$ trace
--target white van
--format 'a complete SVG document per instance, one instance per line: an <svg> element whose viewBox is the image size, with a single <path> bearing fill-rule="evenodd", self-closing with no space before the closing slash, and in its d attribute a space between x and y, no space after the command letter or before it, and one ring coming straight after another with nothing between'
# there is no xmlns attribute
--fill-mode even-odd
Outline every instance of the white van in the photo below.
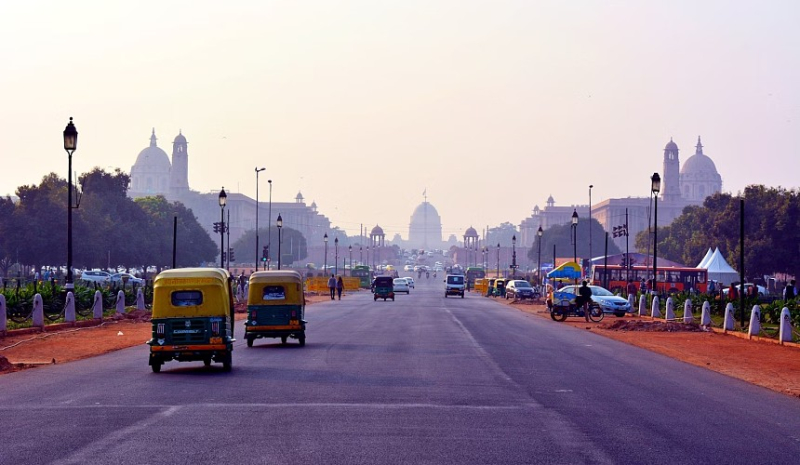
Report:
<svg viewBox="0 0 800 465"><path fill-rule="evenodd" d="M449 295L459 295L464 299L465 283L465 277L462 275L453 275L447 274L445 281L446 285L445 298Z"/></svg>

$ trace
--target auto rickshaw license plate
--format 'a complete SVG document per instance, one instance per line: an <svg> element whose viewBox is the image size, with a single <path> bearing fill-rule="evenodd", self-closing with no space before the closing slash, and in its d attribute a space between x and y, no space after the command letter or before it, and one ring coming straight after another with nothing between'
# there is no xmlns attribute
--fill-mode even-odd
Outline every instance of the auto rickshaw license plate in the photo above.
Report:
<svg viewBox="0 0 800 465"><path fill-rule="evenodd" d="M290 320L289 323L291 325L297 325L299 324L299 320Z"/></svg>
<svg viewBox="0 0 800 465"><path fill-rule="evenodd" d="M212 344L221 344L222 342L222 338L220 337L212 337L209 339L209 343Z"/></svg>

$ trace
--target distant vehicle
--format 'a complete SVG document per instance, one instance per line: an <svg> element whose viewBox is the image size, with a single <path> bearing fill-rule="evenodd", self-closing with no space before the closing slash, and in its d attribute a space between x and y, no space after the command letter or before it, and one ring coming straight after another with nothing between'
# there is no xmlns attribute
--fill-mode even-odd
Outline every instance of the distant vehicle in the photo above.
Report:
<svg viewBox="0 0 800 465"><path fill-rule="evenodd" d="M506 299L511 298L520 300L529 299L534 299L537 294L532 286L527 281L521 280L510 280L506 285Z"/></svg>
<svg viewBox="0 0 800 465"><path fill-rule="evenodd" d="M414 267L412 265L408 264L404 266L404 271L409 272L410 272L414 271Z"/></svg>
<svg viewBox="0 0 800 465"><path fill-rule="evenodd" d="M80 280L90 283L104 284L108 284L111 280L111 274L107 272L99 270L85 270L81 275Z"/></svg>
<svg viewBox="0 0 800 465"><path fill-rule="evenodd" d="M601 307L604 313L612 313L619 318L631 311L631 305L627 300L612 293L606 289L600 286L588 285L592 292L592 300ZM580 286L576 285L569 285L559 289L560 292L578 295Z"/></svg>
<svg viewBox="0 0 800 465"><path fill-rule="evenodd" d="M413 277L405 277L405 278L409 285L409 287L413 289L415 286L415 282Z"/></svg>
<svg viewBox="0 0 800 465"><path fill-rule="evenodd" d="M404 278L395 278L393 281L394 292L397 293L403 292L410 295L410 287L408 281Z"/></svg>
<svg viewBox="0 0 800 465"><path fill-rule="evenodd" d="M751 283L745 283L745 288L747 292L745 294L746 296L750 294L751 290L754 285L757 286L757 291L760 297L767 296L767 291L765 287ZM727 298L729 291L729 287L724 287L722 291L723 295ZM740 292L742 288L741 284L736 286Z"/></svg>
<svg viewBox="0 0 800 465"><path fill-rule="evenodd" d="M470 288L473 287L476 279L485 278L485 273L483 267L468 267L466 270L466 276L467 282Z"/></svg>
<svg viewBox="0 0 800 465"><path fill-rule="evenodd" d="M689 287L700 293L706 293L708 281L708 273L706 269L686 267L664 267L658 269L657 286L660 292L677 292L688 291ZM629 270L620 264L612 265L595 264L591 271L591 283L597 285L605 283L608 287L616 292L623 292L627 285L627 279L631 279L635 283L639 283L642 279L649 280L652 276L652 266L647 266L635 264L631 266Z"/></svg>
<svg viewBox="0 0 800 465"><path fill-rule="evenodd" d="M123 284L127 285L144 286L144 280L136 277L128 273L115 273L110 276L110 282L117 285L121 285Z"/></svg>
<svg viewBox="0 0 800 465"><path fill-rule="evenodd" d="M362 288L369 288L371 284L371 274L370 267L366 265L355 265L351 271L351 277L355 277L359 278L360 286Z"/></svg>
<svg viewBox="0 0 800 465"><path fill-rule="evenodd" d="M445 279L446 286L445 293L445 298L449 295L460 295L461 298L464 298L465 288L465 276L458 274L456 275L447 275Z"/></svg>

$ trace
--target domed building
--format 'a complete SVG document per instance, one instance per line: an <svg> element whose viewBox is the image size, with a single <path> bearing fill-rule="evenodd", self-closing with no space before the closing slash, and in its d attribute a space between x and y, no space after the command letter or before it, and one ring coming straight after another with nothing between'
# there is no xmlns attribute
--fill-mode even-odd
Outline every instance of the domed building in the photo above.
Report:
<svg viewBox="0 0 800 465"><path fill-rule="evenodd" d="M442 226L441 219L436 209L426 200L415 208L410 220L409 229L408 247L427 250L430 249L438 249L442 248Z"/></svg>
<svg viewBox="0 0 800 465"><path fill-rule="evenodd" d="M722 179L716 168L715 164L712 159L703 153L703 148L699 135L695 154L686 160L680 171L680 187L683 199L694 202L701 202L708 196L721 191L722 185Z"/></svg>
<svg viewBox="0 0 800 465"><path fill-rule="evenodd" d="M153 127L150 139L150 145L141 151L131 169L131 184L127 195L132 198L161 195L173 199L189 191L188 176L188 158L186 138L179 132L173 143L173 154L171 163L167 153L157 146L157 138Z"/></svg>

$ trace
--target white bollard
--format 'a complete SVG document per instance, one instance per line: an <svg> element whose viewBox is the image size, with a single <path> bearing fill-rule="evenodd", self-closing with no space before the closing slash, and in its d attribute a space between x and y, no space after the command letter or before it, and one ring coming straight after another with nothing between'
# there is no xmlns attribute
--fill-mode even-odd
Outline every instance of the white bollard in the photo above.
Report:
<svg viewBox="0 0 800 465"><path fill-rule="evenodd" d="M137 310L146 310L143 290L140 287L137 291L137 298L136 302Z"/></svg>
<svg viewBox="0 0 800 465"><path fill-rule="evenodd" d="M666 301L666 305L665 318L666 321L675 321L674 302L672 298L673 297L668 297Z"/></svg>
<svg viewBox="0 0 800 465"><path fill-rule="evenodd" d="M38 292L34 297L33 304L33 314L32 318L34 327L40 327L42 330L44 327L43 299Z"/></svg>
<svg viewBox="0 0 800 465"><path fill-rule="evenodd" d="M72 291L67 293L65 307L65 311L64 318L65 322L76 322L76 312L74 295Z"/></svg>
<svg viewBox="0 0 800 465"><path fill-rule="evenodd" d="M689 324L693 323L694 319L692 311L692 300L687 298L684 305L684 313L683 320L684 324Z"/></svg>
<svg viewBox="0 0 800 465"><path fill-rule="evenodd" d="M0 294L0 335L4 335L7 330L7 317L6 300L4 295Z"/></svg>
<svg viewBox="0 0 800 465"><path fill-rule="evenodd" d="M639 302L639 310L638 314L641 318L641 316L646 316L647 314L647 308L646 297L643 293L640 297Z"/></svg>
<svg viewBox="0 0 800 465"><path fill-rule="evenodd" d="M792 328L790 311L786 306L782 310L780 320L780 342L792 342Z"/></svg>
<svg viewBox="0 0 800 465"><path fill-rule="evenodd" d="M704 301L702 308L701 325L706 327L710 326L712 322L710 314L710 304L708 301Z"/></svg>
<svg viewBox="0 0 800 465"><path fill-rule="evenodd" d="M749 324L748 334L751 339L754 336L758 336L760 332L760 325L761 309L759 305L754 305L751 311L750 326Z"/></svg>
<svg viewBox="0 0 800 465"><path fill-rule="evenodd" d="M653 296L653 298L651 308L651 317L654 318L661 318L661 315L658 296Z"/></svg>
<svg viewBox="0 0 800 465"><path fill-rule="evenodd" d="M124 291L120 290L117 295L116 304L116 313L119 314L124 314L125 312L125 296Z"/></svg>
<svg viewBox="0 0 800 465"><path fill-rule="evenodd" d="M93 308L92 306L93 312L93 319L103 319L103 303L102 294L100 291L96 291L94 295Z"/></svg>
<svg viewBox="0 0 800 465"><path fill-rule="evenodd" d="M728 303L725 308L724 323L724 327L723 327L725 331L733 331L735 326L734 313L734 308L732 303Z"/></svg>

